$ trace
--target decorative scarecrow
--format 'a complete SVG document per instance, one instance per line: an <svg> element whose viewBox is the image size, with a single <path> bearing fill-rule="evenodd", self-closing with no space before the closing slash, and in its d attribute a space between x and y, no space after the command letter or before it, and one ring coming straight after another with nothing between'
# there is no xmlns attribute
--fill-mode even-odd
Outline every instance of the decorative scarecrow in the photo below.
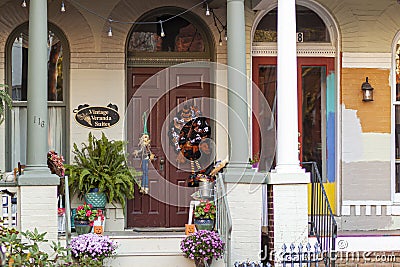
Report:
<svg viewBox="0 0 400 267"><path fill-rule="evenodd" d="M144 129L142 135L139 139L139 144L138 142L139 149L134 151L134 153L133 153L135 157L140 157L142 161L141 160L142 178L140 192L144 194L148 194L149 190L148 171L149 161L154 159L155 155L151 152L151 142L148 131L147 130L147 118L146 113L145 111L143 115L143 119Z"/></svg>

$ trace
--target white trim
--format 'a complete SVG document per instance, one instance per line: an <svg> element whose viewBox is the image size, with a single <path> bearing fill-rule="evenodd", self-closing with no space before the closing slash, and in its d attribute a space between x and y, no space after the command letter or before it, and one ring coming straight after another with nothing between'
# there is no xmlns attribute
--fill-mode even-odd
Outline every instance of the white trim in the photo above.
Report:
<svg viewBox="0 0 400 267"><path fill-rule="evenodd" d="M392 205L394 206L391 206L391 215L400 215L400 206L396 205Z"/></svg>
<svg viewBox="0 0 400 267"><path fill-rule="evenodd" d="M360 216L361 214L361 206L357 205L356 207L355 205L355 214L356 216Z"/></svg>
<svg viewBox="0 0 400 267"><path fill-rule="evenodd" d="M380 206L376 206L376 216L381 216L382 214L382 207Z"/></svg>
<svg viewBox="0 0 400 267"><path fill-rule="evenodd" d="M343 52L342 61L342 68L370 68L387 69L391 69L391 58L392 58L390 53L361 53Z"/></svg>
<svg viewBox="0 0 400 267"><path fill-rule="evenodd" d="M370 216L371 214L371 206L370 205L366 205L365 208L365 214L366 216Z"/></svg>
<svg viewBox="0 0 400 267"><path fill-rule="evenodd" d="M398 31L394 38L392 43L391 64L390 76L389 80L391 85L391 155L391 198L393 202L400 203L400 193L395 193L395 183L396 177L395 172L396 174L395 165L395 148L393 144L395 144L395 110L396 86L396 77L395 72L397 67L396 64L396 58L395 56L397 52L396 49L397 43L400 42L400 31Z"/></svg>
<svg viewBox="0 0 400 267"><path fill-rule="evenodd" d="M346 200L348 201L343 201L343 205L346 206L355 206L357 205L362 206L371 205L369 206L381 205L385 206L386 205L392 205L392 201L373 201L369 200L363 201L358 201L360 200L355 201L351 200Z"/></svg>
<svg viewBox="0 0 400 267"><path fill-rule="evenodd" d="M335 49L332 45L328 44L327 45L321 44L311 44L303 43L301 44L297 44L297 57L335 57L336 53ZM277 43L254 43L252 49L252 56L277 56Z"/></svg>
<svg viewBox="0 0 400 267"><path fill-rule="evenodd" d="M345 216L350 216L351 214L351 210L350 206L342 206L342 211L341 213L343 213L340 215Z"/></svg>
<svg viewBox="0 0 400 267"><path fill-rule="evenodd" d="M386 209L386 215L389 215L387 216L392 215L392 206L387 206Z"/></svg>

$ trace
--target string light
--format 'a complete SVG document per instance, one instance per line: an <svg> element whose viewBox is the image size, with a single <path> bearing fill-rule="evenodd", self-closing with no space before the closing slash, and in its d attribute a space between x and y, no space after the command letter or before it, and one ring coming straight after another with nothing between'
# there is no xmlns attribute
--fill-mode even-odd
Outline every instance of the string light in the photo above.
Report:
<svg viewBox="0 0 400 267"><path fill-rule="evenodd" d="M108 19L109 23L109 31L108 29L107 35L108 37L112 37L113 36L111 24L113 20L112 19Z"/></svg>
<svg viewBox="0 0 400 267"><path fill-rule="evenodd" d="M224 32L224 38L227 42L228 37L227 36L227 26L222 23L220 19L216 16L213 10L211 10L212 16L213 14L214 26L216 27L219 34L219 44L221 47L223 43L222 40L222 32Z"/></svg>
<svg viewBox="0 0 400 267"><path fill-rule="evenodd" d="M165 37L165 34L163 28L162 22L160 19L159 23L160 22L161 31L160 35L161 37Z"/></svg>
<svg viewBox="0 0 400 267"><path fill-rule="evenodd" d="M207 1L206 3L206 11L205 15L208 16L210 16L210 12L209 7Z"/></svg>
<svg viewBox="0 0 400 267"><path fill-rule="evenodd" d="M23 0L22 4L20 5L24 8L28 7L27 6L26 0Z"/></svg>
<svg viewBox="0 0 400 267"><path fill-rule="evenodd" d="M145 25L161 23L160 24L161 31L160 34L161 37L165 37L165 33L163 27L163 23L167 22L181 16L186 13L205 3L206 5L206 16L213 14L214 19L214 23L217 28L220 35L221 42L222 44L221 33L225 28L226 31L226 26L222 24L222 23L215 15L212 9L210 9L207 2L209 0L203 0L190 8L183 11L175 15L163 20L155 21L128 21L112 20L99 14L92 10L82 5L76 0L68 0L73 4L81 9L106 21L109 21L110 25L107 34L109 37L113 36L111 22L115 23L135 25ZM61 6L61 12L65 12L66 10L64 1L62 1ZM221 31L216 23L216 18L221 25L223 29ZM27 7L26 0L23 0L21 7Z"/></svg>

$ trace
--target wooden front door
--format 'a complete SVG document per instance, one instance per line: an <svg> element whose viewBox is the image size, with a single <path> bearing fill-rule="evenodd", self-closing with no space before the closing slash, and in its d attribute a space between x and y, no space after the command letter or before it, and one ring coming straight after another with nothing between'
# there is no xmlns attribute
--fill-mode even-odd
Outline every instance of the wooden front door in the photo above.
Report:
<svg viewBox="0 0 400 267"><path fill-rule="evenodd" d="M200 97L210 97L210 84L203 82L209 79L209 70L205 68L171 68L163 70L162 68L128 68L127 117L127 129L128 153L138 148L138 141L143 131L142 113L146 110L149 114L147 121L151 142L151 149L157 158L149 164L149 194L142 194L136 185L134 199L127 202L127 227L183 227L188 219L188 206L194 189L187 188L187 180L190 174L184 166L177 165L176 160L177 154L169 139L168 128L175 113L179 111L182 103L190 106L195 105L199 107L204 114L209 114L210 107ZM128 160L136 169L140 171L140 160L129 155ZM137 96L138 88L141 93Z"/></svg>

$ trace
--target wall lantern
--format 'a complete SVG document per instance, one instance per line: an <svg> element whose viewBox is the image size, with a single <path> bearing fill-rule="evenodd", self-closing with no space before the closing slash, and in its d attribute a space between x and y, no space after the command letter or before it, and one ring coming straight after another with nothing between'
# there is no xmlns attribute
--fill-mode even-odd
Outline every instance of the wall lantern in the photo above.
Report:
<svg viewBox="0 0 400 267"><path fill-rule="evenodd" d="M362 100L366 102L371 101L373 101L373 92L374 88L370 85L368 81L368 77L366 77L366 81L362 84L361 88L363 92L363 98Z"/></svg>

